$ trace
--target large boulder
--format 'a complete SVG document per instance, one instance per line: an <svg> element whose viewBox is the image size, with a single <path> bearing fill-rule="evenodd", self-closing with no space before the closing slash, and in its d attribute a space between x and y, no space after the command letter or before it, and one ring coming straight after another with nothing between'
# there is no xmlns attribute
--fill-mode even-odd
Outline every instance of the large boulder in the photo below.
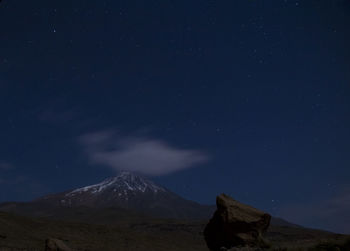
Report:
<svg viewBox="0 0 350 251"><path fill-rule="evenodd" d="M45 247L45 251L74 251L66 245L63 241L62 241L58 239L50 238L46 240Z"/></svg>
<svg viewBox="0 0 350 251"><path fill-rule="evenodd" d="M215 251L237 247L250 247L263 248L267 246L266 242L261 235L266 231L270 224L271 216L268 214L252 207L241 203L224 194L220 194L216 199L217 209L212 218L207 225L204 231L205 240L210 250Z"/></svg>

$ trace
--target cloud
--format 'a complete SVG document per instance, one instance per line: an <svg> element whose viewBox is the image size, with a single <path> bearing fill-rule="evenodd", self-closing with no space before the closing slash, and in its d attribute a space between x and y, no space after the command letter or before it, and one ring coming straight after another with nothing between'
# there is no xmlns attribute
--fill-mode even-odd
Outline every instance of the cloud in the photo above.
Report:
<svg viewBox="0 0 350 251"><path fill-rule="evenodd" d="M304 203L296 204L285 206L280 210L279 216L289 220L295 223L307 226L333 231L333 232L350 234L350 185L345 185L338 188L332 196L321 201L315 201Z"/></svg>
<svg viewBox="0 0 350 251"><path fill-rule="evenodd" d="M90 162L96 164L101 164L112 168L118 171L127 171L136 172L152 176L160 176L195 166L195 165L207 162L208 156L200 151L175 148L164 141L156 139L141 137L119 137L115 131L102 131L84 135L80 138L80 142L84 147L84 149L88 155Z"/></svg>
<svg viewBox="0 0 350 251"><path fill-rule="evenodd" d="M4 170L5 171L9 170L14 169L14 166L12 164L5 162L0 162L0 170Z"/></svg>

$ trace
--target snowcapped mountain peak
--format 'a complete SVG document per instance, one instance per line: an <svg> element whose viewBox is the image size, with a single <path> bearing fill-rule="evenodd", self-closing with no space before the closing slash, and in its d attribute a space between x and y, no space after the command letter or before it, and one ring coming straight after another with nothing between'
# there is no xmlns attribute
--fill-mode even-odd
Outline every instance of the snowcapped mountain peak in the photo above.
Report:
<svg viewBox="0 0 350 251"><path fill-rule="evenodd" d="M129 192L135 192L133 193L140 192L145 193L146 191L154 193L161 191L165 192L165 189L155 184L151 181L141 177L129 172L123 171L117 176L106 179L100 183L80 188L74 190L65 195L69 197L74 196L80 194L88 193L92 195L97 194L108 191L113 192L120 194L126 194Z"/></svg>
<svg viewBox="0 0 350 251"><path fill-rule="evenodd" d="M194 202L184 199L167 189L157 185L151 181L136 174L128 172L120 172L117 176L106 179L99 183L69 191L50 195L38 199L33 202L42 205L59 209L66 208L85 208L98 209L107 208L112 210L116 208L120 208L151 215L156 217L177 218L189 217L202 218L208 217L213 212L205 206L202 206Z"/></svg>

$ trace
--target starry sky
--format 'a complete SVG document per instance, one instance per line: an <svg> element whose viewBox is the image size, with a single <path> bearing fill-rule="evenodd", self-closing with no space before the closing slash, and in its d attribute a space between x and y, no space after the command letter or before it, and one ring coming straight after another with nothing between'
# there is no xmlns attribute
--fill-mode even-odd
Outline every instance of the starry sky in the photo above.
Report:
<svg viewBox="0 0 350 251"><path fill-rule="evenodd" d="M296 223L350 234L350 0L269 1L255 0L163 0L135 1L103 0L48 1L2 0L0 7L0 202L30 200L45 194L59 192L98 182L123 170L137 172L150 178L186 198L207 204L214 204L216 194L224 192L239 200Z"/></svg>

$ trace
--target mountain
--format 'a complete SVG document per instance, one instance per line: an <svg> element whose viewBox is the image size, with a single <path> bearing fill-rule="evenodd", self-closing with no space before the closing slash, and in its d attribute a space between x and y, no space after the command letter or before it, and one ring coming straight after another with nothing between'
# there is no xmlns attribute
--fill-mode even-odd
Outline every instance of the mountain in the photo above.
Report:
<svg viewBox="0 0 350 251"><path fill-rule="evenodd" d="M285 220L281 218L277 217L272 217L270 223L272 225L276 226L280 226L296 228L304 228L303 226L292 223Z"/></svg>
<svg viewBox="0 0 350 251"><path fill-rule="evenodd" d="M126 219L130 222L138 221L147 217L160 218L167 218L199 220L201 219L208 220L213 214L217 206L202 205L192 201L187 200L145 178L129 172L121 172L118 176L106 179L100 183L56 194L48 195L30 202L25 203L12 202L0 203L0 211L35 217L45 217L63 219L94 223L107 223L111 222L118 223ZM271 221L271 225L278 226L301 227L279 218L272 217Z"/></svg>
<svg viewBox="0 0 350 251"><path fill-rule="evenodd" d="M36 216L55 214L52 212L64 211L68 208L84 208L88 210L94 209L113 208L124 209L162 218L175 218L208 219L215 210L215 206L209 206L201 205L195 202L187 200L179 196L165 188L154 183L147 179L129 172L121 172L118 176L106 179L100 183L57 194L49 195L35 200L29 203L10 203L0 204L0 210L18 213L31 211Z"/></svg>

